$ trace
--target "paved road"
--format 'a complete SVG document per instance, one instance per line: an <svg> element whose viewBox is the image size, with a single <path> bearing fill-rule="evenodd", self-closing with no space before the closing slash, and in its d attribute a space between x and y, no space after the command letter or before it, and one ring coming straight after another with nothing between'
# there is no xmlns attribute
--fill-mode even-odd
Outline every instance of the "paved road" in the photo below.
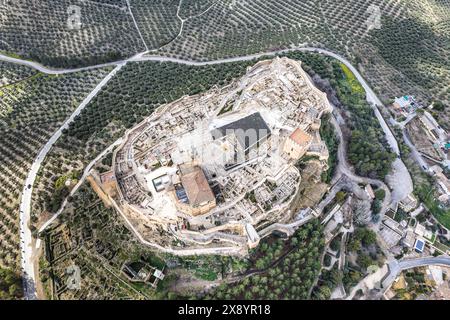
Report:
<svg viewBox="0 0 450 320"><path fill-rule="evenodd" d="M338 136L340 142L338 148L338 166L337 170L352 180L358 183L371 184L383 189L385 192L385 197L380 211L380 215L384 215L387 210L391 200L391 193L390 189L386 185L386 184L379 180L362 177L355 175L351 170L346 158L346 142L344 138L343 139L343 134L341 129L334 116L331 117L331 122L333 125Z"/></svg>
<svg viewBox="0 0 450 320"><path fill-rule="evenodd" d="M430 265L437 265L450 266L450 256L439 256L437 257L429 257L413 259L404 259L399 261L395 260L389 262L388 264L389 268L389 272L382 282L383 288L388 289L394 281L399 274L403 271L408 269Z"/></svg>
<svg viewBox="0 0 450 320"><path fill-rule="evenodd" d="M31 212L31 202L34 182L41 166L46 156L56 142L62 134L63 130L67 129L69 125L75 118L89 103L114 75L122 68L125 63L122 63L109 73L82 102L72 114L56 132L52 136L42 148L32 164L27 176L21 197L20 210L20 243L22 254L21 264L24 277L24 294L26 299L34 299L36 295L34 283L35 283L35 276L33 258L33 251L32 236L29 227Z"/></svg>
<svg viewBox="0 0 450 320"><path fill-rule="evenodd" d="M22 199L20 207L20 224L22 256L22 267L26 279L30 279L29 283L34 283L35 279L32 257L32 240L31 233L28 226L30 220L31 198L34 182L42 162L49 151L62 134L62 130L66 129L73 120L111 78L128 62L151 61L156 61L161 62L165 61L196 66L220 64L234 62L251 60L265 56L269 56L296 51L315 52L329 56L339 60L347 66L354 74L366 91L368 102L374 105L374 111L379 121L394 152L399 153L397 143L387 125L375 105L382 105L381 102L361 75L351 64L347 59L333 52L323 49L307 47L295 47L288 49L256 54L246 56L202 62L193 61L157 56L145 56L145 52L136 55L128 59L99 65L73 69L56 69L48 68L36 62L13 58L0 54L0 61L4 61L28 66L48 74L59 74L70 73L113 65L117 67L104 79L99 84L88 96L63 125L50 139L42 149L33 163L27 177L25 185L22 194ZM355 180L364 183L370 183L382 187L386 192L386 198L389 199L389 191L381 181L371 179L367 179L356 176L349 170L347 166L342 166L343 173ZM35 291L34 286L29 284L25 281L24 285L26 298L31 299L35 297ZM345 156L339 152L340 161L345 160ZM383 204L383 211L386 205Z"/></svg>
<svg viewBox="0 0 450 320"><path fill-rule="evenodd" d="M35 69L43 73L51 75L55 75L73 73L81 71L96 69L105 67L110 66L116 66L121 64L125 61L113 62L80 68L68 69L57 69L46 67L37 62L10 57L0 53L0 61L3 61L11 63L16 64L27 66Z"/></svg>
<svg viewBox="0 0 450 320"><path fill-rule="evenodd" d="M93 160L87 165L84 171L83 175L78 182L72 189L68 196L63 202L59 210L48 220L41 226L38 232L40 233L44 231L47 227L53 223L56 219L63 211L68 202L68 197L72 197L81 186L89 175L92 168L100 159L108 153L112 151L114 148L122 143L123 139L120 138L111 145L103 151Z"/></svg>
<svg viewBox="0 0 450 320"><path fill-rule="evenodd" d="M299 227L305 224L314 218L316 217L311 213L311 214L302 219L293 222L288 224L275 223L265 228L259 232L258 233L261 239L262 238L268 236L274 232L272 231L279 231L288 235L288 236L292 236Z"/></svg>

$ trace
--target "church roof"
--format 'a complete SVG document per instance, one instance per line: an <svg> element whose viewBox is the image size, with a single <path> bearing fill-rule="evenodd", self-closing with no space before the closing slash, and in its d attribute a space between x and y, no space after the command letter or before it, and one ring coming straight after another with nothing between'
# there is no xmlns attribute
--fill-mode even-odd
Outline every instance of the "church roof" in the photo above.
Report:
<svg viewBox="0 0 450 320"><path fill-rule="evenodd" d="M206 202L210 202L215 200L215 197L211 189L204 173L202 169L198 166L194 166L190 167L186 167L182 169L181 182L186 192L189 202L192 207L196 207Z"/></svg>

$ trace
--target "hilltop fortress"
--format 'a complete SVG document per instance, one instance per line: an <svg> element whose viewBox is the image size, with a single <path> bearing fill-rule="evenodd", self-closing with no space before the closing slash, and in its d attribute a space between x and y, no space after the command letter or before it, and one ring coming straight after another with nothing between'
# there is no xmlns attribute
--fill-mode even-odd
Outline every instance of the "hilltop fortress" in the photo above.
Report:
<svg viewBox="0 0 450 320"><path fill-rule="evenodd" d="M185 97L161 107L148 118L127 132L123 144L114 151L112 172L97 178L107 196L142 242L168 252L179 254L245 254L249 248L256 246L261 238L275 231L286 233L315 215L312 209L306 208L296 212L292 212L292 205L302 180L301 166L297 166L299 159L306 157L321 167L322 171L327 169L328 150L319 133L322 115L332 110L325 94L317 89L303 70L300 62L285 58L276 58L259 62L249 69L244 77L223 88L216 88L198 95ZM106 179L110 187L104 189Z"/></svg>

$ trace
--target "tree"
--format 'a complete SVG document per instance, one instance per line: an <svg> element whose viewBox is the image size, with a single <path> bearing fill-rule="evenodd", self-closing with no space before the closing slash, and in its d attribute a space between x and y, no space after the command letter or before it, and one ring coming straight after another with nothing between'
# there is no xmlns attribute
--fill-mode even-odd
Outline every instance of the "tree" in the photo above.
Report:
<svg viewBox="0 0 450 320"><path fill-rule="evenodd" d="M349 242L347 247L350 252L356 252L360 250L361 248L361 244L359 240L353 237L352 238Z"/></svg>
<svg viewBox="0 0 450 320"><path fill-rule="evenodd" d="M4 300L19 299L23 296L21 276L9 269L0 268L0 300Z"/></svg>
<svg viewBox="0 0 450 320"><path fill-rule="evenodd" d="M340 191L336 193L336 201L339 203L341 203L345 200L346 194L344 191Z"/></svg>
<svg viewBox="0 0 450 320"><path fill-rule="evenodd" d="M364 253L359 253L361 254L358 254L357 262L359 266L360 266L364 269L366 269L371 265L373 264L373 260L370 257L370 256Z"/></svg>
<svg viewBox="0 0 450 320"><path fill-rule="evenodd" d="M375 191L375 198L378 200L383 201L385 197L385 190L380 188Z"/></svg>
<svg viewBox="0 0 450 320"><path fill-rule="evenodd" d="M444 111L445 109L445 105L440 101L435 101L433 104L433 109L437 111Z"/></svg>
<svg viewBox="0 0 450 320"><path fill-rule="evenodd" d="M315 297L319 300L328 300L331 296L331 289L326 286L320 286L316 293Z"/></svg>

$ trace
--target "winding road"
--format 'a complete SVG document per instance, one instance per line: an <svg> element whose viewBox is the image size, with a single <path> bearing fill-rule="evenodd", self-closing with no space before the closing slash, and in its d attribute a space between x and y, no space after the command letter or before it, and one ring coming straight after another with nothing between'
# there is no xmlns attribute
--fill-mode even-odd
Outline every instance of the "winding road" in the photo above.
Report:
<svg viewBox="0 0 450 320"><path fill-rule="evenodd" d="M42 148L32 164L27 176L21 197L20 209L20 244L22 256L21 261L22 270L24 277L24 295L26 299L32 299L36 298L35 283L36 278L35 273L33 259L33 241L31 231L29 227L31 216L31 207L33 188L37 175L46 156L53 146L61 136L64 130L69 128L69 126L80 113L107 83L123 66L125 62L117 66L107 75L81 103L57 131L56 131Z"/></svg>
<svg viewBox="0 0 450 320"><path fill-rule="evenodd" d="M431 265L438 265L450 267L450 256L439 256L437 257L428 257L412 259L404 259L399 261L395 260L389 262L388 267L389 271L382 281L382 285L384 289L388 289L394 281L399 274L403 271L409 269Z"/></svg>
<svg viewBox="0 0 450 320"><path fill-rule="evenodd" d="M358 183L369 184L375 185L385 191L385 197L382 204L382 208L380 211L380 215L383 216L387 210L389 205L391 201L391 193L389 189L386 184L379 180L362 177L355 175L351 170L346 158L346 142L343 136L342 131L334 116L331 117L331 122L333 125L338 136L340 142L338 148L338 167L337 169L340 173L345 175L353 181Z"/></svg>
<svg viewBox="0 0 450 320"><path fill-rule="evenodd" d="M373 107L378 120L385 133L388 142L394 152L399 154L398 144L389 128L378 110L377 106L382 106L382 103L355 67L345 58L335 53L324 49L308 47L294 47L287 49L261 53L239 57L200 62L160 56L148 56L145 52L139 53L129 59L103 64L81 68L71 69L52 69L32 61L18 59L0 54L0 61L24 65L35 69L43 73L52 75L72 73L86 70L90 70L107 66L116 66L114 70L104 78L57 131L53 135L41 150L35 159L27 176L21 199L20 210L20 230L22 257L21 263L24 276L24 289L26 299L36 299L35 282L35 275L33 259L33 242L29 225L31 213L31 198L34 184L38 172L44 159L52 147L60 137L62 132L89 103L115 74L126 64L130 62L141 62L145 61L168 62L196 66L215 65L219 64L251 60L263 57L269 57L294 51L315 52L335 58L347 66L354 74L366 91L367 100ZM356 180L366 183L372 183L385 189L388 200L389 191L381 181L356 177L346 166L342 166L343 173ZM411 179L402 161L398 158L397 165L404 168L402 175L406 173L408 177L403 177L406 185ZM339 151L339 160L345 160L344 151Z"/></svg>

